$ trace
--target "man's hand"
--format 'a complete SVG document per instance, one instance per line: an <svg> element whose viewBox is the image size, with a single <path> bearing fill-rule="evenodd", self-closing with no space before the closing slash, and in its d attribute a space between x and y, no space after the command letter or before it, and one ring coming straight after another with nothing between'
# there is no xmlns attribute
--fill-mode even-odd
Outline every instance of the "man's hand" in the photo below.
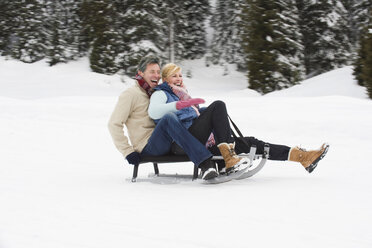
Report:
<svg viewBox="0 0 372 248"><path fill-rule="evenodd" d="M126 158L129 164L136 165L138 165L140 161L140 154L137 152L134 152L130 153L130 154L126 156Z"/></svg>
<svg viewBox="0 0 372 248"><path fill-rule="evenodd" d="M176 109L178 110L195 105L205 103L204 99L198 98L194 98L192 99L180 101L177 101L176 104Z"/></svg>

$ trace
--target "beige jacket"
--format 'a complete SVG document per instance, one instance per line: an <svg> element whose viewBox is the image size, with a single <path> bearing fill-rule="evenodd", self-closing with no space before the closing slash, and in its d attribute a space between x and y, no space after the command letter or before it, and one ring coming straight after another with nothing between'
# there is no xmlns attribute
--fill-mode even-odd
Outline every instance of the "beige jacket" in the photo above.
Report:
<svg viewBox="0 0 372 248"><path fill-rule="evenodd" d="M149 98L143 89L136 82L136 85L124 91L119 97L118 101L109 121L108 126L111 135L116 147L125 157L129 154L135 151L140 152L143 150L154 129L155 125L153 121L148 114ZM129 137L131 144L129 144L129 141L123 130L125 124L127 128Z"/></svg>

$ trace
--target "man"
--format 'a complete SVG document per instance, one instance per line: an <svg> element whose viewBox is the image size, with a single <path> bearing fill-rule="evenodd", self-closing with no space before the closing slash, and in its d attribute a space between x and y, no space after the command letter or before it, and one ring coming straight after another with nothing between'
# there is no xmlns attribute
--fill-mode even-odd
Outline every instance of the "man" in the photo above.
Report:
<svg viewBox="0 0 372 248"><path fill-rule="evenodd" d="M139 164L142 155L163 155L169 153L173 142L176 142L185 152L189 157L192 162L202 170L202 179L207 180L212 179L218 175L213 163L211 160L212 155L208 149L195 138L182 124L174 113L167 114L160 120L156 126L148 114L149 100L154 88L158 85L160 78L160 60L154 56L149 56L142 59L138 67L136 78L136 84L132 87L124 91L119 97L118 101L109 121L108 127L116 148L122 153L129 163L135 165ZM195 104L202 103L194 99L178 102L178 109L189 107ZM123 130L125 124L131 144L128 139Z"/></svg>

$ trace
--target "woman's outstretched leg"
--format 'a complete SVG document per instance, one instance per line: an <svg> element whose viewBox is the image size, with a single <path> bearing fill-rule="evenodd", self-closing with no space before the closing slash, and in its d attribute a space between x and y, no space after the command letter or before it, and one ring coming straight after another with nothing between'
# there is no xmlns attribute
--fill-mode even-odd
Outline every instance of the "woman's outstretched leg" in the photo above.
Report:
<svg viewBox="0 0 372 248"><path fill-rule="evenodd" d="M284 161L289 161L298 162L310 173L315 169L318 163L326 154L330 146L324 143L320 149L307 151L304 149L296 147L291 148L291 147L284 145L273 144L269 143L259 140L254 137L244 137L244 139L247 143L248 147L241 142L237 143L235 149L238 154L243 153L249 153L251 146L257 146L256 154L263 154L265 145L270 145L269 160ZM218 147L212 147L209 149L213 155L220 155ZM223 169L223 164L219 163L219 169Z"/></svg>
<svg viewBox="0 0 372 248"><path fill-rule="evenodd" d="M261 140L259 140L254 137L244 137L244 140L248 143L248 147L239 142L236 146L236 151L238 154L243 153L249 153L251 146L256 146L257 150L256 149L256 154L260 154L261 156L264 152L264 148L266 144L270 146L269 159L272 160L276 160L283 161L288 160L289 154L289 152L291 148L285 145L272 144Z"/></svg>

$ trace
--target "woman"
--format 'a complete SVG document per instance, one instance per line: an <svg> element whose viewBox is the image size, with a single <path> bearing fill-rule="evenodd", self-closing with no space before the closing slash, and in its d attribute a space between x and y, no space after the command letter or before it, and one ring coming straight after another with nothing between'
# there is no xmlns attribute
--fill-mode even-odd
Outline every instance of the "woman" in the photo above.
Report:
<svg viewBox="0 0 372 248"><path fill-rule="evenodd" d="M157 123L163 116L169 112L174 112L182 123L184 127L188 129L192 135L198 139L202 144L206 144L211 147L217 144L220 152L224 159L227 173L243 168L247 166L247 160L244 158L239 158L234 151L234 141L231 136L228 120L226 117L227 113L223 102L217 101L211 104L208 108L200 109L197 104L204 103L204 100L199 98L192 99L188 94L183 82L181 68L174 64L168 64L163 68L162 73L163 83L156 88L150 99L149 116ZM207 169L213 170L211 167Z"/></svg>
<svg viewBox="0 0 372 248"><path fill-rule="evenodd" d="M243 146L235 147L232 135L225 104L221 101L215 101L206 108L201 108L196 104L204 103L204 100L199 98L192 99L189 95L183 82L181 67L171 63L164 66L162 70L162 77L163 83L155 88L156 91L152 94L148 111L149 115L156 123L166 114L170 112L175 112L185 128L187 128L193 136L197 138L202 144L206 144L209 150L215 155L222 154L225 164L219 164L219 170L229 172L236 170L246 161L236 155L235 150L239 153L248 153L251 145L256 145L258 154L263 154L265 144L270 146L269 160L287 160L300 162L305 169L310 173L315 169L320 159L322 159L327 151L329 146L324 144L320 149L312 151L306 151L297 147L292 148L282 145L269 144L252 137L244 137L245 140L249 147Z"/></svg>

